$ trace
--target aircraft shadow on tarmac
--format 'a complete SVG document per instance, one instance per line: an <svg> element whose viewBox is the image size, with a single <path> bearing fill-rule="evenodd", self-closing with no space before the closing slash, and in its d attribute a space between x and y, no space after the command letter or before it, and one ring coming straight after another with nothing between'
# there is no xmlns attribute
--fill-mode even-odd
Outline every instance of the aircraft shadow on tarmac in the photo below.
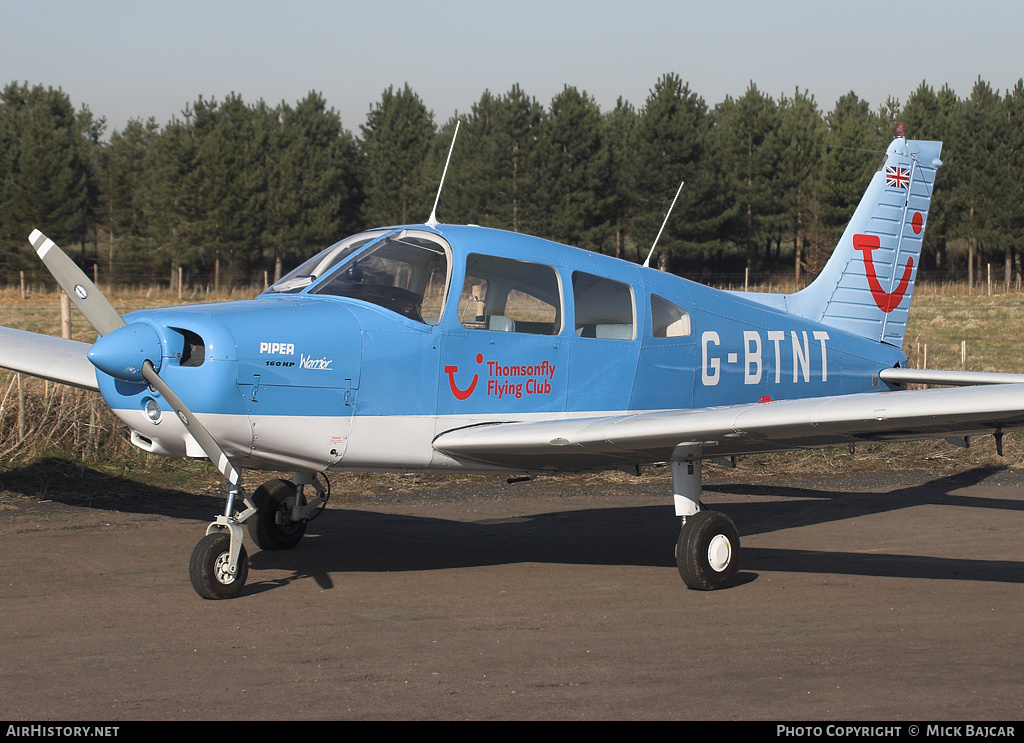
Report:
<svg viewBox="0 0 1024 743"><path fill-rule="evenodd" d="M295 580L312 578L323 588L333 587L332 574L340 572L393 572L445 569L532 562L562 564L675 567L673 548L679 523L670 506L601 507L597 498L595 508L515 516L506 519L468 522L343 508L330 510L310 525L304 541L295 552L258 552L250 556L251 582L245 592L259 592ZM961 495L953 491L980 482L1000 468L981 468L886 492L830 492L813 489L735 485L712 486L706 489L782 497L789 500L713 504L740 525L741 536L837 521L924 505L993 509L993 522L1001 510L1024 511L1024 501ZM759 570L1014 583L1024 582L1024 563L1004 560L958 559L897 554L743 547L739 585L756 579ZM258 573L261 569L294 570L292 577L260 583Z"/></svg>
<svg viewBox="0 0 1024 743"><path fill-rule="evenodd" d="M264 591L296 580L313 579L323 588L333 587L332 574L342 572L393 572L447 569L533 562L563 564L675 567L673 550L679 523L669 502L665 506L603 507L598 496L592 508L516 516L493 520L464 521L332 506L311 522L302 543L292 551L261 551L250 548L251 580L242 595ZM886 492L836 491L746 483L707 485L706 492L774 497L742 503L709 503L733 518L743 536L828 523L926 505L991 509L994 523L1002 510L1024 511L1024 500L957 494L956 490L980 483L1003 468L981 467ZM755 580L759 571L773 571L1017 583L1024 582L1024 563L1014 561L913 556L909 554L743 547L739 585ZM0 476L0 487L9 487L12 476L18 484L43 483L41 497L65 505L208 521L212 503L222 503L221 497L152 486L87 470L64 460L45 459ZM260 580L261 570L291 571L287 578ZM81 483L91 477L98 482L85 489Z"/></svg>
<svg viewBox="0 0 1024 743"><path fill-rule="evenodd" d="M193 518L208 521L211 513L223 510L224 497L222 492L211 494L193 493L172 488L158 487L126 477L107 474L60 457L48 457L35 460L28 465L0 472L0 496L6 491L22 496L22 506L33 499L38 503L52 502L74 507L92 508L130 513L160 515L178 518Z"/></svg>

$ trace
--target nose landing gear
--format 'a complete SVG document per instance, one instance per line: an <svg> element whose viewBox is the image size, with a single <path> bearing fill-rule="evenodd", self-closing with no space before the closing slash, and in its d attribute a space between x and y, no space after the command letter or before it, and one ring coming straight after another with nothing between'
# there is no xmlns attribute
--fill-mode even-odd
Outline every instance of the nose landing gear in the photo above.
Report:
<svg viewBox="0 0 1024 743"><path fill-rule="evenodd" d="M326 487L311 473L294 473L293 482L277 479L262 484L250 498L240 485L229 484L227 505L224 513L208 526L206 536L196 545L189 563L190 580L197 593L205 599L222 599L235 597L244 586L248 572L248 557L243 542L242 523L248 522L248 531L253 542L262 550L290 549L296 546L304 535L307 523L321 513L329 498L329 483ZM308 503L304 496L304 485L312 485L317 495ZM236 514L235 504L240 498L245 508Z"/></svg>
<svg viewBox="0 0 1024 743"><path fill-rule="evenodd" d="M227 502L224 513L208 526L206 534L195 547L189 561L189 575L193 587L200 596L209 599L234 598L244 585L248 571L248 558L243 543L243 536L240 524L257 512L254 505L240 485L229 481ZM240 513L236 513L235 504L239 498L246 509Z"/></svg>
<svg viewBox="0 0 1024 743"><path fill-rule="evenodd" d="M244 546L240 545L238 555L232 560L230 534L220 531L207 535L199 541L192 554L189 565L189 573L193 587L200 596L207 599L220 599L234 597L245 583L248 572L248 558Z"/></svg>

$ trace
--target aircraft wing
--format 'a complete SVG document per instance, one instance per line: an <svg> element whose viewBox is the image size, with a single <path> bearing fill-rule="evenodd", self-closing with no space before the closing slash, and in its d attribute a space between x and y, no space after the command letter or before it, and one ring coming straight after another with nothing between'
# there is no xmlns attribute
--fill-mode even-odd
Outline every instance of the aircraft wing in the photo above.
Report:
<svg viewBox="0 0 1024 743"><path fill-rule="evenodd" d="M86 356L91 344L0 326L0 367L61 383L92 390L98 390L95 368Z"/></svg>
<svg viewBox="0 0 1024 743"><path fill-rule="evenodd" d="M515 422L478 425L446 432L435 439L434 449L456 457L530 471L570 471L664 462L671 460L729 456L807 448L839 446L855 443L991 434L1024 428L1024 383L856 394L794 400L785 400L691 410L676 410L532 422Z"/></svg>

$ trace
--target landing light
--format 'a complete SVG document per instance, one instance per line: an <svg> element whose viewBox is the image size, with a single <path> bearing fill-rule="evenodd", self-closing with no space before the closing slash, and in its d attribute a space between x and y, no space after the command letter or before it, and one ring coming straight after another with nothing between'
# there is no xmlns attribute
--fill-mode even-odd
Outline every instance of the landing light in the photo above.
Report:
<svg viewBox="0 0 1024 743"><path fill-rule="evenodd" d="M152 398L148 397L143 400L143 407L146 415L154 424L158 424L160 422L162 411L157 401Z"/></svg>

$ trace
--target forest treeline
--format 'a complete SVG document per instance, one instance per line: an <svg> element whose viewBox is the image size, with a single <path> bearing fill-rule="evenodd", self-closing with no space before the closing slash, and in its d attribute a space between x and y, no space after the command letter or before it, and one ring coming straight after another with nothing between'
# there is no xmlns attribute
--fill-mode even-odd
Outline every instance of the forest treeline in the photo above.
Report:
<svg viewBox="0 0 1024 743"><path fill-rule="evenodd" d="M430 212L458 117L462 123L438 210L440 222L475 224L529 233L638 262L644 260L681 182L686 182L658 243L657 266L698 279L750 271L752 276L813 274L821 267L902 121L910 138L945 141L920 270L932 275L965 279L987 263L1006 269L997 279L1019 275L1024 209L1024 79L1003 94L979 78L966 99L923 82L901 103L893 97L875 109L851 91L824 113L806 91L774 99L751 84L743 94L711 106L676 74L659 78L639 109L623 100L604 112L588 94L568 85L545 106L518 86L499 96L485 91L471 109L441 124L410 86L385 89L355 136L318 92L293 104L198 99L165 124L137 119L107 135L105 122L86 107L76 110L62 89L11 82L0 98L0 282L43 277L26 237L40 227L105 283L176 282L180 273L186 285L252 283L281 274L326 245L365 227L424 222Z"/></svg>

